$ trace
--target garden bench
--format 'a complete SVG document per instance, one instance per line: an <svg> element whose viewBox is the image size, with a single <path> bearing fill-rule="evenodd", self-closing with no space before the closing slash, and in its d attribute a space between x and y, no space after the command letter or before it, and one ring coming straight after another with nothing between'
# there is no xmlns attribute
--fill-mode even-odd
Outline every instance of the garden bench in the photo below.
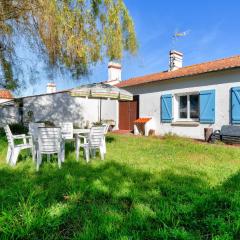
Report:
<svg viewBox="0 0 240 240"><path fill-rule="evenodd" d="M211 139L214 143L216 140L220 140L226 143L239 143L240 145L240 126L232 125L223 125L221 129L222 130L218 130L214 131L213 135L212 135Z"/></svg>

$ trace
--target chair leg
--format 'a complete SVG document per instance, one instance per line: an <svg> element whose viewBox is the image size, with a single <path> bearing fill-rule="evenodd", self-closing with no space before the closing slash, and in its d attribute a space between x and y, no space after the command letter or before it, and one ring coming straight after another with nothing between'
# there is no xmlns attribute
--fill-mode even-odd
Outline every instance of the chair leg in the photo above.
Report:
<svg viewBox="0 0 240 240"><path fill-rule="evenodd" d="M36 167L36 171L39 171L39 167L42 162L42 156L40 152L38 150L37 152L37 156Z"/></svg>
<svg viewBox="0 0 240 240"><path fill-rule="evenodd" d="M79 148L80 144L80 140L78 137L76 140L76 160L79 161L79 150L80 146Z"/></svg>
<svg viewBox="0 0 240 240"><path fill-rule="evenodd" d="M106 141L105 136L103 142L104 154L106 154Z"/></svg>
<svg viewBox="0 0 240 240"><path fill-rule="evenodd" d="M16 148L14 148L11 155L11 163L9 163L13 166L15 166L18 158L19 152L20 154L20 149Z"/></svg>
<svg viewBox="0 0 240 240"><path fill-rule="evenodd" d="M32 159L34 163L36 160L36 149L34 145L33 146L31 149L32 155Z"/></svg>
<svg viewBox="0 0 240 240"><path fill-rule="evenodd" d="M62 158L62 151L58 152L58 167L61 168Z"/></svg>
<svg viewBox="0 0 240 240"><path fill-rule="evenodd" d="M99 148L100 152L101 160L104 160L105 151L104 146L103 146Z"/></svg>
<svg viewBox="0 0 240 240"><path fill-rule="evenodd" d="M89 156L90 154L89 149L90 148L86 147L84 149L86 160L87 164L89 161Z"/></svg>
<svg viewBox="0 0 240 240"><path fill-rule="evenodd" d="M11 163L10 162L11 157L12 153L12 151L11 147L8 147L6 159L7 164Z"/></svg>
<svg viewBox="0 0 240 240"><path fill-rule="evenodd" d="M106 142L104 142L103 146L104 154L106 154Z"/></svg>
<svg viewBox="0 0 240 240"><path fill-rule="evenodd" d="M61 161L64 162L65 160L65 141L64 141L61 146Z"/></svg>

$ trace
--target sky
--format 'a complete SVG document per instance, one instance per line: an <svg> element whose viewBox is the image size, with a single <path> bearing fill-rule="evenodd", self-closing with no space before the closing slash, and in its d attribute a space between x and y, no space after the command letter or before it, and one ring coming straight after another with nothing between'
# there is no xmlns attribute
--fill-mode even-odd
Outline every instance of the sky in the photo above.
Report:
<svg viewBox="0 0 240 240"><path fill-rule="evenodd" d="M240 21L239 16L240 4L240 0L203 0L199 1L183 0L173 0L169 1L157 0L124 0L125 3L129 10L134 22L139 46L138 52L135 57L125 53L121 62L122 66L122 80L126 80L130 78L163 71L168 69L169 50L174 49L183 52L184 56L184 61L183 65L185 66L240 54ZM26 84L26 89L19 94L22 96L45 93L47 82L54 80L57 86L57 90L69 89L80 85L87 82L98 82L107 80L107 68L108 59L91 68L91 74L86 78L75 81L66 76L58 75L48 77L39 66L38 82L34 84ZM173 35L177 32L183 32L187 31L187 35L173 42ZM26 51L21 46L21 55Z"/></svg>

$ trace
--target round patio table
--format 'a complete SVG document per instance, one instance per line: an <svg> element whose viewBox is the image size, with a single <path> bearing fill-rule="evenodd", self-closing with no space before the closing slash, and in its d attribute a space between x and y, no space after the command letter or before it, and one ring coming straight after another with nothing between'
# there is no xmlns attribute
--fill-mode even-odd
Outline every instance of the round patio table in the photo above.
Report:
<svg viewBox="0 0 240 240"><path fill-rule="evenodd" d="M90 133L90 129L73 129L73 134L85 134L83 135L87 134L86 135Z"/></svg>
<svg viewBox="0 0 240 240"><path fill-rule="evenodd" d="M73 133L75 136L77 142L78 136L79 135L85 135L87 138L90 133L90 129L73 129ZM84 143L86 143L86 138L84 138Z"/></svg>

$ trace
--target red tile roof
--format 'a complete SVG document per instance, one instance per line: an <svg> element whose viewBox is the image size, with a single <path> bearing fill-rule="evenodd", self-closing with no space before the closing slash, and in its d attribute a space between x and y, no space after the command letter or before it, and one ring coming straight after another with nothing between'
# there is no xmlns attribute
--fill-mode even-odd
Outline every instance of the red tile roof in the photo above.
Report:
<svg viewBox="0 0 240 240"><path fill-rule="evenodd" d="M189 66L183 67L177 70L171 71L167 71L148 75L132 78L128 80L122 82L116 85L118 87L125 87L139 85L157 81L168 80L183 77L196 75L206 73L219 71L223 70L236 68L240 68L240 55L239 55L231 57L217 60Z"/></svg>
<svg viewBox="0 0 240 240"><path fill-rule="evenodd" d="M0 89L0 98L3 99L13 99L13 97L12 93L8 90L2 89Z"/></svg>
<svg viewBox="0 0 240 240"><path fill-rule="evenodd" d="M151 118L138 118L138 119L133 122L135 123L145 123L151 120Z"/></svg>

